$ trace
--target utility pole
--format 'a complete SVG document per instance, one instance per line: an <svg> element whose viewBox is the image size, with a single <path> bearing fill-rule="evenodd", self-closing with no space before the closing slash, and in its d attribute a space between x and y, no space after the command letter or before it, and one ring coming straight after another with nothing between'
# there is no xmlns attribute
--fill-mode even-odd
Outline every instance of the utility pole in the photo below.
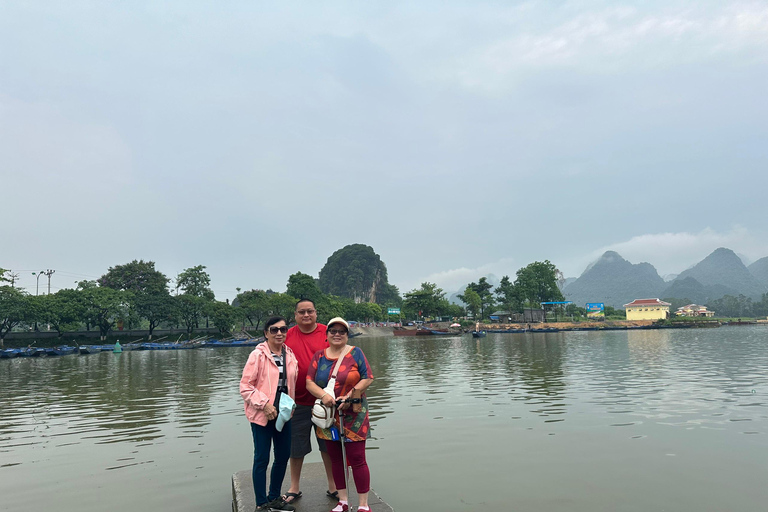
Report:
<svg viewBox="0 0 768 512"><path fill-rule="evenodd" d="M8 279L10 280L12 288L15 288L15 281L18 280L20 274L12 272L8 274Z"/></svg>
<svg viewBox="0 0 768 512"><path fill-rule="evenodd" d="M48 295L50 295L50 283L52 274L55 273L55 270L53 270L49 269L42 273L48 276Z"/></svg>

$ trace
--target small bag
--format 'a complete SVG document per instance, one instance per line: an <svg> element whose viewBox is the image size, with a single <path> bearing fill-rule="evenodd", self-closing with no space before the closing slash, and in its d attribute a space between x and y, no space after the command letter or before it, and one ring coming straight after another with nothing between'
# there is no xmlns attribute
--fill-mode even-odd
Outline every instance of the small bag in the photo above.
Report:
<svg viewBox="0 0 768 512"><path fill-rule="evenodd" d="M323 429L327 429L333 424L335 408L324 405L321 398L317 398L312 408L312 415L311 420L313 424ZM332 374L327 385L324 389L324 392L331 396L334 401L336 400L334 389L337 375L342 360L351 349L351 347L345 347L345 349L340 355L333 369Z"/></svg>

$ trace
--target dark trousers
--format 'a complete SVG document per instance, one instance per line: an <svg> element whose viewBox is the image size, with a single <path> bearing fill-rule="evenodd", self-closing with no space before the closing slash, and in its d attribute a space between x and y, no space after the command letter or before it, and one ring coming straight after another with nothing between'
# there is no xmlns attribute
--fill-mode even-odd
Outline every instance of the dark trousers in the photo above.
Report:
<svg viewBox="0 0 768 512"><path fill-rule="evenodd" d="M271 419L264 427L251 422L251 427L254 445L254 457L252 473L252 478L257 507L267 503L279 497L286 470L291 448L291 422L289 421L284 425L282 431L278 432L275 427L276 421ZM270 455L270 448L273 443L275 458L271 468L269 494L266 491L266 476Z"/></svg>

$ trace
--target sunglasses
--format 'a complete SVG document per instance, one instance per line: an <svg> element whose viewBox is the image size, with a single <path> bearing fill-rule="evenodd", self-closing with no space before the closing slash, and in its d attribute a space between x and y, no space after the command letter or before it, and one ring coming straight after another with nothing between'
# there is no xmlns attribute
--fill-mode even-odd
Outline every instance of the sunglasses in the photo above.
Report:
<svg viewBox="0 0 768 512"><path fill-rule="evenodd" d="M278 333L279 332L283 334L286 334L288 330L288 326L279 326L281 327L270 326L268 330L269 333L274 335Z"/></svg>
<svg viewBox="0 0 768 512"><path fill-rule="evenodd" d="M348 333L348 331L343 329L328 329L330 330L326 331L332 335L347 335Z"/></svg>

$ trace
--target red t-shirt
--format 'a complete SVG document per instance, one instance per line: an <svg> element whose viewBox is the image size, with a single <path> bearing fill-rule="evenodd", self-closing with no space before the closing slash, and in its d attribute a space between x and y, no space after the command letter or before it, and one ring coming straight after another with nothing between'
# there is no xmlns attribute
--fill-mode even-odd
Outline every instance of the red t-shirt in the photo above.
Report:
<svg viewBox="0 0 768 512"><path fill-rule="evenodd" d="M289 329L287 333L285 343L294 353L297 359L299 368L296 386L296 391L295 402L300 405L313 405L316 398L306 390L306 377L308 369L315 353L328 347L326 331L326 325L318 323L316 328L313 332L306 334L301 331L298 326L294 326Z"/></svg>

